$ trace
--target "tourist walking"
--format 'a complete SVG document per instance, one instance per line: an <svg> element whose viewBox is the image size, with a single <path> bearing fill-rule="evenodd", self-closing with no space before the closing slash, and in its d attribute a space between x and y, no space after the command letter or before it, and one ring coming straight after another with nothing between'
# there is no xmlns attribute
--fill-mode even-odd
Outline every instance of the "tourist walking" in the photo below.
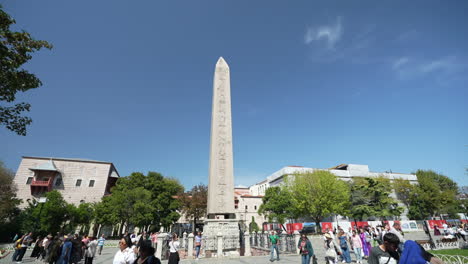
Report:
<svg viewBox="0 0 468 264"><path fill-rule="evenodd" d="M158 233L156 232L152 232L150 238L152 243L151 243L153 248L157 249L156 248L158 239Z"/></svg>
<svg viewBox="0 0 468 264"><path fill-rule="evenodd" d="M397 250L400 242L398 238L395 234L391 233L386 233L383 238L383 244L372 248L368 260L368 264L379 264L383 263L388 264L397 264L399 260L399 256Z"/></svg>
<svg viewBox="0 0 468 264"><path fill-rule="evenodd" d="M98 243L94 236L90 236L89 238L89 242L87 243L87 247L85 255L85 264L92 264L93 262L93 260L96 254Z"/></svg>
<svg viewBox="0 0 468 264"><path fill-rule="evenodd" d="M83 248L82 247L83 243L81 239L79 238L78 234L75 234L71 240L72 246L72 250L70 258L70 263L72 264L76 264L81 260L83 256L82 252ZM71 237L71 235L67 236L70 237Z"/></svg>
<svg viewBox="0 0 468 264"><path fill-rule="evenodd" d="M199 256L201 247L202 237L201 233L202 232L198 231L196 236L195 237L195 243L196 257L198 260Z"/></svg>
<svg viewBox="0 0 468 264"><path fill-rule="evenodd" d="M32 236L32 232L31 232L28 234L22 239L20 247L16 261L17 263L22 261L23 258L30 243L33 241Z"/></svg>
<svg viewBox="0 0 468 264"><path fill-rule="evenodd" d="M170 252L168 264L178 264L180 259L178 251L179 251L180 246L180 242L178 241L178 237L176 233L173 233L172 238L173 239L169 242L169 246Z"/></svg>
<svg viewBox="0 0 468 264"><path fill-rule="evenodd" d="M17 261L19 254L21 250L21 245L23 240L26 236L25 234L15 241L13 247L15 250L15 251L12 256L12 261L15 262Z"/></svg>
<svg viewBox="0 0 468 264"><path fill-rule="evenodd" d="M30 257L38 259L40 257L42 244L42 240L43 240L41 236L37 236L39 237L37 238L32 251Z"/></svg>
<svg viewBox="0 0 468 264"><path fill-rule="evenodd" d="M341 230L338 234L338 237L341 250L343 259L343 263L351 263L351 259L350 252L347 240L347 238L346 234L342 231Z"/></svg>
<svg viewBox="0 0 468 264"><path fill-rule="evenodd" d="M133 264L136 258L135 254L132 248L132 244L131 240L129 236L124 236L119 242L119 249L116 253L113 260L113 264Z"/></svg>
<svg viewBox="0 0 468 264"><path fill-rule="evenodd" d="M98 254L101 255L104 244L106 239L105 240L105 236L103 233L100 238L98 240Z"/></svg>
<svg viewBox="0 0 468 264"><path fill-rule="evenodd" d="M371 250L370 241L370 236L362 227L360 230L360 237L361 239L364 256L364 258L368 258L368 257L370 254L370 248Z"/></svg>
<svg viewBox="0 0 468 264"><path fill-rule="evenodd" d="M45 257L46 262L50 264L57 263L58 259L59 260L61 253L61 246L62 242L59 237L60 236L55 236L51 241L47 247L47 251L46 258Z"/></svg>
<svg viewBox="0 0 468 264"><path fill-rule="evenodd" d="M302 233L301 238L298 244L298 246L301 256L302 264L308 264L310 263L310 259L314 257L314 253L311 242L310 241L307 237L305 233Z"/></svg>
<svg viewBox="0 0 468 264"><path fill-rule="evenodd" d="M324 247L326 252L325 253L325 260L327 264L335 264L337 261L337 256L340 255L341 255L341 251L339 249L336 245L332 237L329 233L325 233L325 243Z"/></svg>
<svg viewBox="0 0 468 264"><path fill-rule="evenodd" d="M161 264L161 262L158 258L154 256L155 250L154 246L153 248L150 241L145 241L140 245L139 250L139 255L137 259L135 260L133 264Z"/></svg>
<svg viewBox="0 0 468 264"><path fill-rule="evenodd" d="M71 260L71 254L73 247L72 243L70 239L71 238L66 238L64 244L63 244L60 257L57 262L59 264L68 264Z"/></svg>
<svg viewBox="0 0 468 264"><path fill-rule="evenodd" d="M356 257L356 261L358 264L362 263L362 242L360 236L359 237L354 229L352 232L351 240L350 238L352 248L354 252Z"/></svg>
<svg viewBox="0 0 468 264"><path fill-rule="evenodd" d="M278 246L279 242L279 238L275 231L271 231L271 236L270 234L269 238L271 245L270 251L271 251L270 257L270 261L273 262L274 260L274 252L276 249L276 260L278 261L280 260Z"/></svg>

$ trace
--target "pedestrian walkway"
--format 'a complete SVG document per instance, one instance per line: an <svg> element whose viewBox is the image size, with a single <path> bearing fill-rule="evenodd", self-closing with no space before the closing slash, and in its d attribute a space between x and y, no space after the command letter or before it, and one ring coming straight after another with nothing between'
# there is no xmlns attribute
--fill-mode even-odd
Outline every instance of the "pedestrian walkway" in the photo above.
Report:
<svg viewBox="0 0 468 264"><path fill-rule="evenodd" d="M182 264L212 264L216 263L237 264L272 264L269 260L269 255L264 256L241 257L235 258L203 258L198 260L192 259L184 259L179 262ZM102 255L97 255L94 259L93 264L111 264L113 260L114 256L118 249L117 247L105 247L103 250ZM298 255L280 255L280 261L274 261L273 264L279 264L297 263L301 263L300 256ZM43 263L29 257L31 251L28 251L25 256L22 263L39 264ZM11 254L5 258L0 260L0 264L8 263L12 263L11 258L12 254ZM323 257L323 256L318 255L318 263L325 263ZM163 263L167 263L167 260L161 262ZM363 263L367 264L367 261L364 260ZM80 264L84 264L84 261L81 261Z"/></svg>

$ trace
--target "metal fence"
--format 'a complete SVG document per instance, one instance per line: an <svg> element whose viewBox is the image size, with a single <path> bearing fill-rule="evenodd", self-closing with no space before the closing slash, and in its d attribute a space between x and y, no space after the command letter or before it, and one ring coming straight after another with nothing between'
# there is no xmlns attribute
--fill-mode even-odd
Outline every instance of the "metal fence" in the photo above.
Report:
<svg viewBox="0 0 468 264"><path fill-rule="evenodd" d="M282 234L278 236L280 237L279 242L278 250L282 253L296 253L296 249L297 247L295 244L295 238L293 234ZM261 233L252 233L250 237L250 241L251 247L261 248L262 249L269 250L271 246L271 242L269 238L269 234Z"/></svg>
<svg viewBox="0 0 468 264"><path fill-rule="evenodd" d="M452 255L435 254L435 256L443 261L444 263L449 264L464 264L468 263L468 256Z"/></svg>

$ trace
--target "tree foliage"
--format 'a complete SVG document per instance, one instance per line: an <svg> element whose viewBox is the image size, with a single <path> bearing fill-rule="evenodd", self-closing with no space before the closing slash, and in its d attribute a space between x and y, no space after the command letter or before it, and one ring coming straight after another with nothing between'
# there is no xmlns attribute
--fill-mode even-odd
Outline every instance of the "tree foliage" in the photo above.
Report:
<svg viewBox="0 0 468 264"><path fill-rule="evenodd" d="M41 81L33 74L21 67L32 58L32 53L44 48L52 49L52 46L47 41L39 40L35 40L28 32L24 31L19 32L11 30L10 27L16 23L3 9L0 4L0 102L2 101L10 105L0 105L0 124L20 135L26 135L26 126L32 122L31 118L22 115L22 112L29 111L31 107L29 103L22 102L11 105L15 100L17 92L24 92L42 85Z"/></svg>
<svg viewBox="0 0 468 264"><path fill-rule="evenodd" d="M43 234L61 232L73 212L70 208L69 204L64 200L60 192L55 190L46 193L47 202L43 203L39 203L35 200L28 200L28 206L22 211L20 216L21 230L24 233L32 231L38 232Z"/></svg>
<svg viewBox="0 0 468 264"><path fill-rule="evenodd" d="M11 238L14 234L14 233L18 228L18 224L17 217L21 210L17 207L22 201L16 197L16 187L13 181L14 173L8 169L4 167L3 163L0 160L0 240Z"/></svg>
<svg viewBox="0 0 468 264"><path fill-rule="evenodd" d="M13 182L14 176L13 172L6 168L4 166L2 162L0 162L0 221L0 225L4 225L17 215L18 215L19 211L18 206L22 201L16 197L16 187Z"/></svg>
<svg viewBox="0 0 468 264"><path fill-rule="evenodd" d="M249 225L249 233L256 232L258 232L260 229L258 225L255 220L255 218L256 217L252 216L251 223Z"/></svg>
<svg viewBox="0 0 468 264"><path fill-rule="evenodd" d="M179 199L182 205L182 211L188 219L193 219L193 223L194 223L192 227L194 232L196 221L198 220L206 215L207 207L207 193L208 189L206 185L200 184L193 187L189 192L183 193L179 195Z"/></svg>
<svg viewBox="0 0 468 264"><path fill-rule="evenodd" d="M443 214L448 214L452 217L456 217L456 214L459 209L460 205L456 198L458 191L458 187L456 183L448 177L430 170L419 170L415 173L418 180L418 184L413 191L410 198L409 217L415 219L425 219L429 217L432 217Z"/></svg>
<svg viewBox="0 0 468 264"><path fill-rule="evenodd" d="M277 222L283 224L285 223L287 218L291 218L294 213L292 210L293 208L292 200L290 194L287 189L281 187L275 186L267 189L265 195L262 199L262 203L258 209L258 213L264 215L268 218L269 222Z"/></svg>
<svg viewBox="0 0 468 264"><path fill-rule="evenodd" d="M398 199L406 206L409 207L411 203L411 198L414 193L416 186L412 185L409 180L401 179L394 179L393 184L394 190Z"/></svg>
<svg viewBox="0 0 468 264"><path fill-rule="evenodd" d="M389 179L382 177L377 178L357 178L353 180L350 185L352 195L351 196L351 216L356 219L362 220L366 217L379 217L383 220L391 216L399 216L404 209L398 206L398 201L391 197L392 189L392 185Z"/></svg>
<svg viewBox="0 0 468 264"><path fill-rule="evenodd" d="M155 230L162 226L166 228L178 220L180 216L178 212L181 206L180 201L175 197L183 191L183 187L177 180L163 177L160 173L150 172L146 175L138 172L133 172L130 176L119 178L110 196L104 197L101 203L96 204L96 219L99 224L112 224L125 223L141 227L153 225Z"/></svg>
<svg viewBox="0 0 468 264"><path fill-rule="evenodd" d="M293 180L287 187L292 198L292 203L294 207L295 214L301 216L310 217L316 222L317 226L321 226L318 224L325 218L335 214L348 215L349 201L350 194L348 185L344 181L340 180L333 174L328 171L320 171L322 170L311 173L295 174Z"/></svg>

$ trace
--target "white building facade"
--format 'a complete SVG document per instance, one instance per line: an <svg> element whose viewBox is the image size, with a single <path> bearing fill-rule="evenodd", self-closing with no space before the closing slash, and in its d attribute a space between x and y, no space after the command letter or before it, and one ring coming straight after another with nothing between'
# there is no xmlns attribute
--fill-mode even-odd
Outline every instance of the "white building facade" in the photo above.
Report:
<svg viewBox="0 0 468 264"><path fill-rule="evenodd" d="M284 183L285 179L292 177L296 174L303 173L311 173L315 171L328 171L337 176L341 180L346 181L350 181L354 178L374 178L383 177L392 181L395 179L402 179L407 180L412 184L417 184L417 176L413 174L409 174L388 172L370 172L368 165L350 164L340 164L340 165L327 169L310 168L299 166L288 166L281 169L268 176L267 179L249 187L249 188L255 195L264 196L266 191L269 187L278 186ZM407 209L401 202L399 205L406 209L401 216L401 220L407 220ZM396 194L394 192L390 195L394 198L396 198Z"/></svg>

